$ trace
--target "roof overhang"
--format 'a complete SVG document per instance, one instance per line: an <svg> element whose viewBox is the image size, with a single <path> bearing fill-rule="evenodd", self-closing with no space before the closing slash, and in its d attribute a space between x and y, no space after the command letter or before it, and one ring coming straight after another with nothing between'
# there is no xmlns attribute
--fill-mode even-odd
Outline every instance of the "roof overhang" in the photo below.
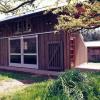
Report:
<svg viewBox="0 0 100 100"><path fill-rule="evenodd" d="M88 41L90 42L85 42L86 47L89 47L87 48L92 47L100 47L100 41Z"/></svg>

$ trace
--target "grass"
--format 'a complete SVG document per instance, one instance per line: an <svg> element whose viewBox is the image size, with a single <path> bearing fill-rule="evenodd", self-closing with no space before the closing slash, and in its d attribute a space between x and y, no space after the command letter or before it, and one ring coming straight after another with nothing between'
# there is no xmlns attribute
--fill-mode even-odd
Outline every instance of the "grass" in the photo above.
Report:
<svg viewBox="0 0 100 100"><path fill-rule="evenodd" d="M5 71L7 72L1 71L0 72L0 80L13 79L15 79L23 82L24 83L32 83L36 82L34 83L43 81L48 80L48 77L47 76L43 76L30 74L17 72L11 72Z"/></svg>
<svg viewBox="0 0 100 100"><path fill-rule="evenodd" d="M73 71L69 72L66 74L70 76L68 77L67 75L67 78L71 79L75 78L74 81L75 82L76 82L78 87L76 88L75 92L76 94L77 90L81 90L86 92L87 90L87 94L84 95L86 95L85 99L80 99L82 98L77 99L73 99L73 95L72 98L67 94L65 95L64 90L62 94L62 87L59 87L58 81L61 76L59 76L59 78L55 80L44 80L44 78L42 82L42 80L42 76L39 80L41 80L41 81L38 81L38 83L35 83L30 85L24 89L20 90L15 93L9 94L6 96L1 97L0 100L100 100L100 72L90 73L92 72L81 72L81 73L85 78L86 76L86 80L85 82L81 82L81 85L80 82L78 84L78 80L80 80L81 77L80 77L77 79L76 75L75 77L72 77L72 76L73 73L71 72ZM24 74L22 75L24 76L19 76L23 74L21 74L17 75L19 74L13 73L12 75L9 73L4 73L3 71L2 75L6 75L11 78L11 77L16 78L22 80L20 79L25 79L26 76L34 81L34 77L29 75L28 76ZM70 86L71 86L72 89L72 84L70 83L67 84L67 80L66 83L66 84ZM37 80L39 79L37 77L35 80ZM53 88L50 87L54 86L53 87ZM75 74L77 75L76 72ZM49 90L51 89L52 91ZM71 75L70 73L71 73L72 73ZM88 98L87 96L88 94Z"/></svg>
<svg viewBox="0 0 100 100"><path fill-rule="evenodd" d="M0 73L0 81L11 79L6 75L5 76Z"/></svg>
<svg viewBox="0 0 100 100"><path fill-rule="evenodd" d="M0 81L4 80L8 80L10 78L6 77L3 77L1 74L0 76Z"/></svg>
<svg viewBox="0 0 100 100"><path fill-rule="evenodd" d="M47 88L50 83L52 83L52 81L48 80L50 81L47 81L39 83L33 84L26 88L22 90L15 93L16 94L11 94L5 97L5 96L0 99L5 100L45 100L46 95L48 91L48 88Z"/></svg>

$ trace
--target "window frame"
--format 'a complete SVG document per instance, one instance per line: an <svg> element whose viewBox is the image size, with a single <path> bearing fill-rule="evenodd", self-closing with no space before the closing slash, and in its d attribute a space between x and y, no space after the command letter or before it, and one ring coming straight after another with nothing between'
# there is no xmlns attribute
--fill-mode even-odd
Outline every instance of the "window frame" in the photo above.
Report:
<svg viewBox="0 0 100 100"><path fill-rule="evenodd" d="M32 30L31 22L30 19L25 19L22 21L23 22L23 33L31 32ZM30 25L30 29L28 25ZM25 26L25 29L24 26ZM24 23L25 22L25 23ZM24 25L25 24L25 25ZM28 28L29 28L29 29Z"/></svg>

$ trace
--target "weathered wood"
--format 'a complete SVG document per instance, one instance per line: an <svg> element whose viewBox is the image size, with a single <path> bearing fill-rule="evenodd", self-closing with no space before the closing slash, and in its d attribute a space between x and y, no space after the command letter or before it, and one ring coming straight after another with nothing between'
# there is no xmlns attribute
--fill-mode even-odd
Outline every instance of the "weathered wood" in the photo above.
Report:
<svg viewBox="0 0 100 100"><path fill-rule="evenodd" d="M8 66L9 61L8 54L8 39L0 39L0 65L7 66Z"/></svg>

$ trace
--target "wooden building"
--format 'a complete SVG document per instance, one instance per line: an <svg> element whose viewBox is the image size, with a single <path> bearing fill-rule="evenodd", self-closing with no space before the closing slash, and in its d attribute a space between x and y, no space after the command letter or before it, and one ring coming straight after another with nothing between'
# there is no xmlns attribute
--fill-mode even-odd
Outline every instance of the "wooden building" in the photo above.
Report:
<svg viewBox="0 0 100 100"><path fill-rule="evenodd" d="M66 70L81 64L85 62L87 62L87 50L85 46L84 42L80 34L74 33L69 33L71 34L56 31L54 28L54 26L57 22L57 15L55 15L51 13L43 14L43 11L38 11L40 12L34 12L27 14L22 15L20 16L16 16L4 19L5 20L0 21L0 66L7 67L15 67L32 68L42 70L62 71Z"/></svg>
<svg viewBox="0 0 100 100"><path fill-rule="evenodd" d="M87 42L85 43L87 48L87 54L88 62L95 62L93 63L99 62L100 64L100 41L90 41L92 42Z"/></svg>

